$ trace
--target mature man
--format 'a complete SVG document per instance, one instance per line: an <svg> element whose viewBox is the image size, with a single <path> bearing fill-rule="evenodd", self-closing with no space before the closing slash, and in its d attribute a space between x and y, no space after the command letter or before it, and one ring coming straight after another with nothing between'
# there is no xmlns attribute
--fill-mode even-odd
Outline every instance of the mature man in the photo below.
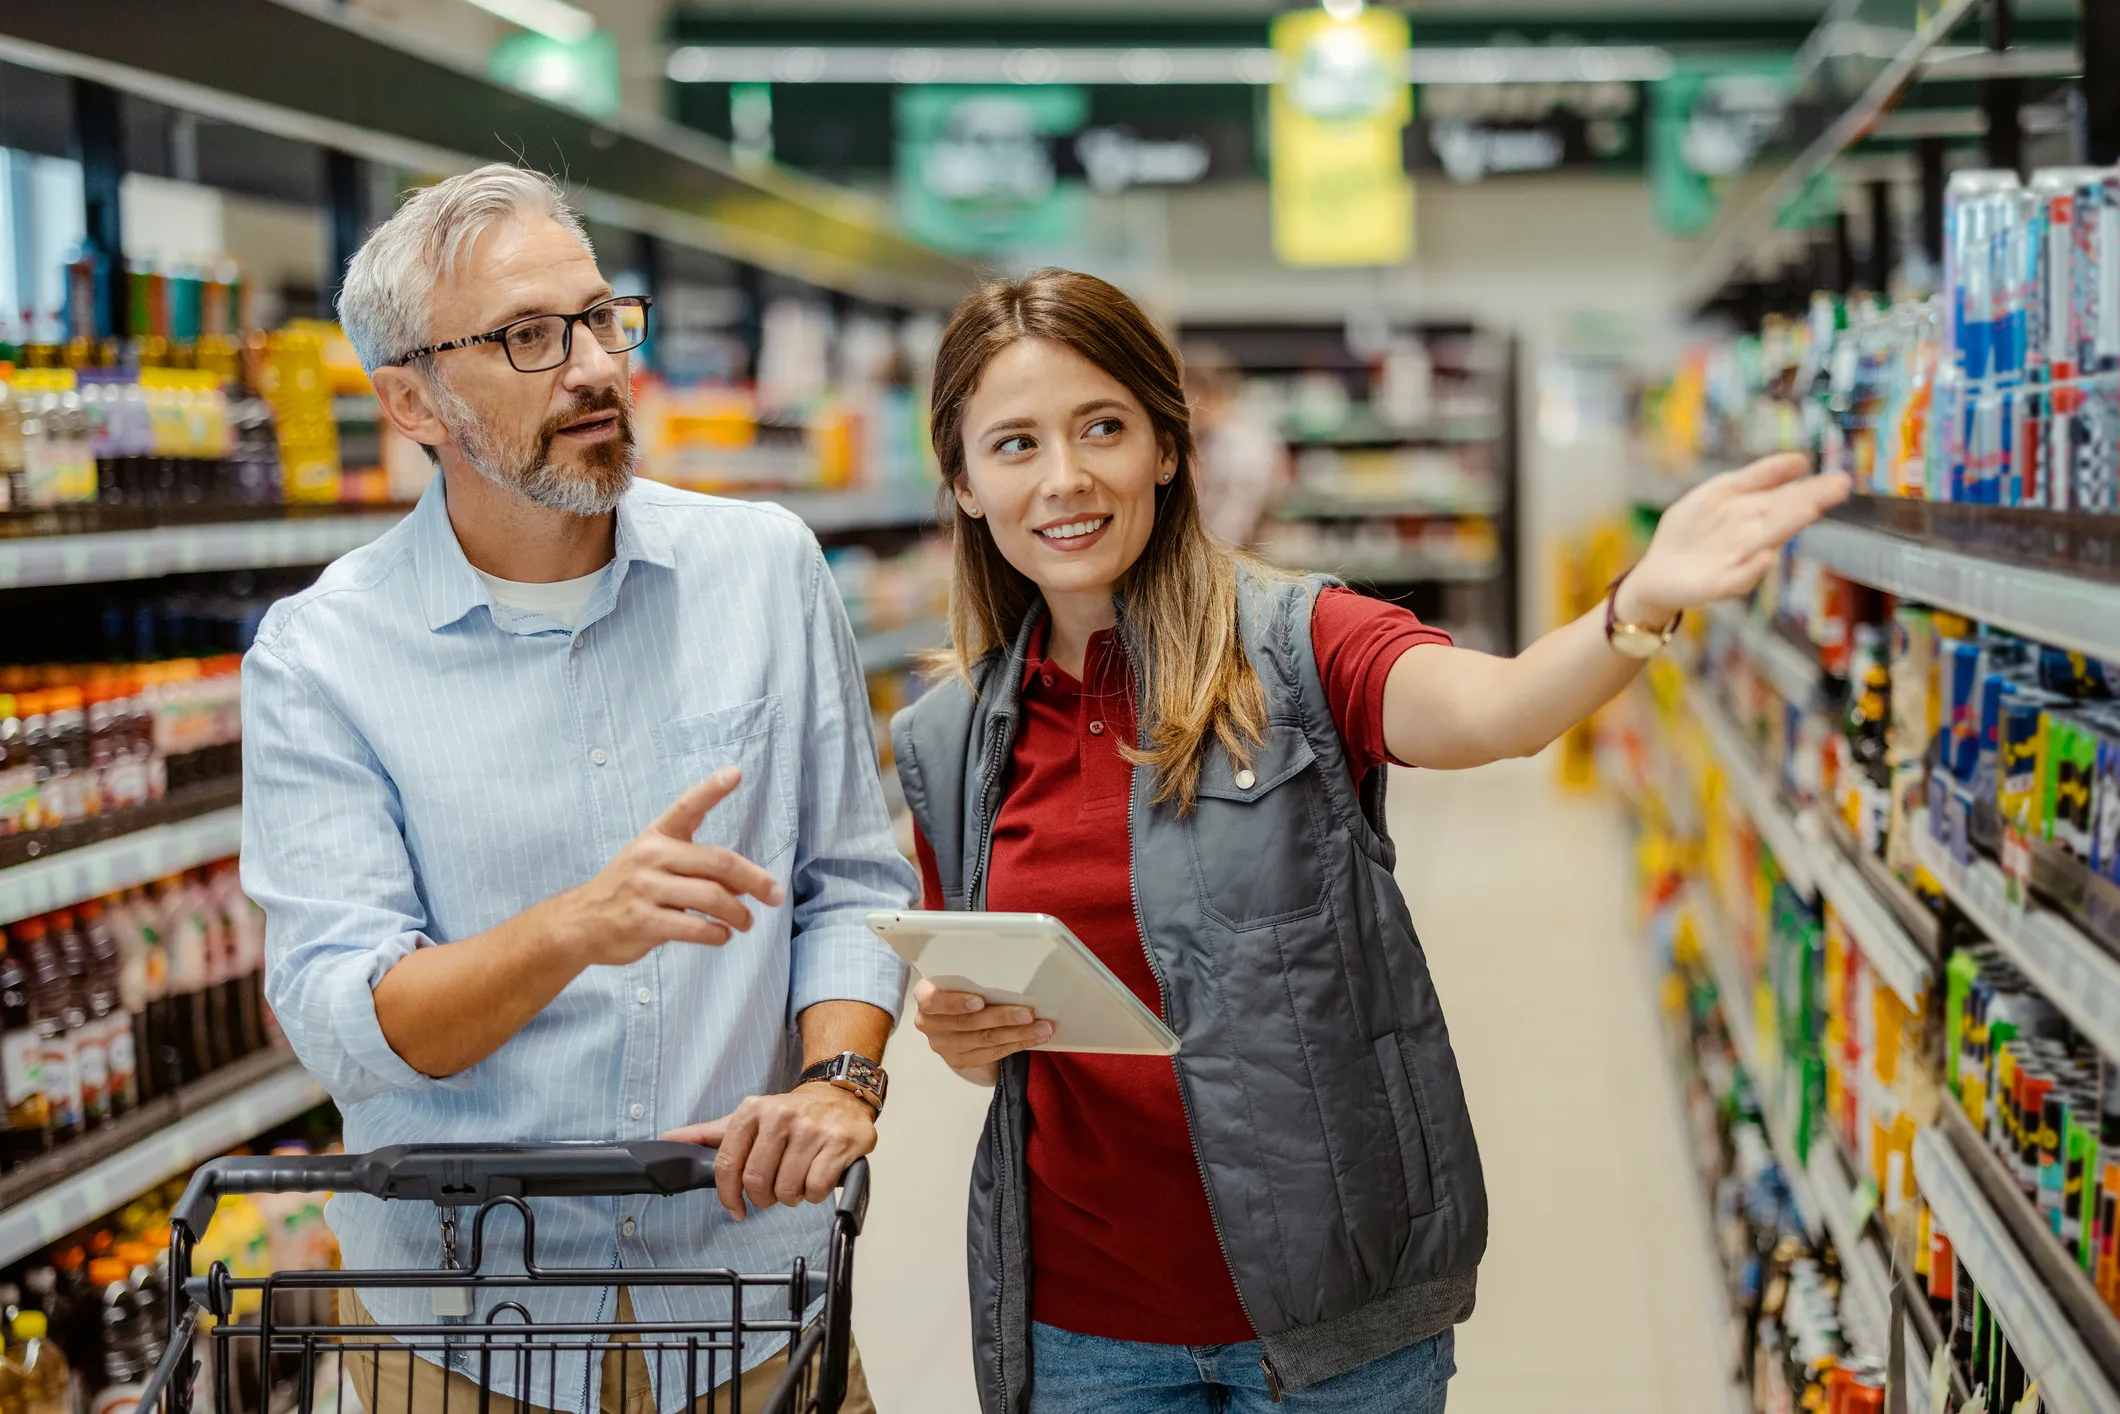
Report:
<svg viewBox="0 0 2120 1414"><path fill-rule="evenodd" d="M427 1142L631 1141L664 1135L718 1144L717 1195L540 1201L535 1258L545 1267L785 1270L798 1252L821 1261L837 1175L874 1144L881 1056L905 983L901 965L862 925L867 909L904 906L916 882L892 843L861 670L844 613L814 537L787 512L636 483L628 356L645 334L645 301L614 297L558 187L545 176L495 164L420 191L371 236L350 267L339 311L393 426L428 448L442 472L406 521L270 612L245 663L244 885L268 915L268 998L298 1054L343 1108L349 1149ZM708 1394L663 1369L642 1380L638 1357L536 1361L523 1389L510 1359L492 1360L491 1389L541 1407L653 1414ZM439 1268L447 1261L439 1209L341 1194L329 1211L349 1268ZM727 1303L697 1287L511 1288L538 1322L716 1319ZM479 1407L472 1358L352 1381L371 1414ZM438 1321L430 1292L390 1288L342 1301L342 1321L390 1326ZM745 1346L744 1408L759 1407L786 1354L754 1339ZM490 1225L510 1252L485 1259L522 1269L513 1217ZM857 1367L847 1408L871 1408Z"/></svg>

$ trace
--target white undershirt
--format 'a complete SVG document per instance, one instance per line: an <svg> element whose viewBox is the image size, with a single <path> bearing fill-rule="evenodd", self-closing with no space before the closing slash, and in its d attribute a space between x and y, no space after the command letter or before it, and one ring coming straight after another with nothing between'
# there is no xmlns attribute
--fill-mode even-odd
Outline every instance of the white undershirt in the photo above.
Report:
<svg viewBox="0 0 2120 1414"><path fill-rule="evenodd" d="M583 577L557 582L521 582L502 579L473 566L496 602L515 609L539 613L572 630L577 627L588 602L607 567L601 568Z"/></svg>

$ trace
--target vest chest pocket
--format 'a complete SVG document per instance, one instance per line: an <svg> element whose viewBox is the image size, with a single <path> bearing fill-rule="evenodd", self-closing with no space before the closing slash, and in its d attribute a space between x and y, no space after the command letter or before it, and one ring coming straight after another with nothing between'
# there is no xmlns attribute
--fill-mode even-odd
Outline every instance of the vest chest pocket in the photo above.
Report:
<svg viewBox="0 0 2120 1414"><path fill-rule="evenodd" d="M776 695L733 706L666 721L655 727L655 743L668 796L649 805L659 815L680 793L726 766L735 765L743 772L742 782L730 796L710 811L694 837L697 843L725 846L757 864L766 864L792 847L795 839L795 782L781 699Z"/></svg>
<svg viewBox="0 0 2120 1414"><path fill-rule="evenodd" d="M1314 753L1298 722L1274 719L1248 767L1240 767L1218 746L1210 747L1202 767L1196 805L1187 830L1204 911L1227 927L1242 930L1289 922L1323 910L1318 830L1307 774L1315 769Z"/></svg>

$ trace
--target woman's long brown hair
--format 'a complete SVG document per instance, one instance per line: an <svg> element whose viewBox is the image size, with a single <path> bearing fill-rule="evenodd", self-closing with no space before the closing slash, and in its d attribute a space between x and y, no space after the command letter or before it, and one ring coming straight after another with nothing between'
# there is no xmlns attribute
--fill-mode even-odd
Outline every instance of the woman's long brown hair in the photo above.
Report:
<svg viewBox="0 0 2120 1414"><path fill-rule="evenodd" d="M1155 519L1147 545L1117 586L1133 640L1144 650L1146 749L1127 748L1128 757L1157 771L1156 802L1176 800L1181 815L1192 808L1210 733L1242 766L1262 737L1267 711L1262 687L1244 652L1237 627L1237 558L1211 541L1199 516L1195 485L1195 451L1179 356L1160 330L1124 292L1093 275L1045 268L1018 280L990 283L969 296L955 312L939 344L931 392L931 437L951 503L967 475L962 414L991 359L1021 339L1042 339L1069 348L1120 382L1145 408L1162 451L1176 460L1174 480L1158 489ZM985 521L956 513L952 520L954 568L949 611L952 645L946 664L962 675L993 648L1007 646L1040 596L1036 585L1006 560Z"/></svg>

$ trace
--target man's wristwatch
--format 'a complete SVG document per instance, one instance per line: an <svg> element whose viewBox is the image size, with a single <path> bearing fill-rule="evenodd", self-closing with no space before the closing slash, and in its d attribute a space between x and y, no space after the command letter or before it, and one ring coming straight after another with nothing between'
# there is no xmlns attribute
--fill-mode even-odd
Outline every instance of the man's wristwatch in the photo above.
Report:
<svg viewBox="0 0 2120 1414"><path fill-rule="evenodd" d="M1683 610L1666 625L1660 627L1619 621L1616 612L1617 594L1631 569L1617 577L1608 589L1604 627L1605 636L1614 650L1631 659L1646 660L1654 656L1667 644L1682 622Z"/></svg>
<svg viewBox="0 0 2120 1414"><path fill-rule="evenodd" d="M825 1083L850 1092L871 1106L879 1115L884 1105L887 1089L887 1074L880 1064L856 1052L848 1051L808 1067L800 1075L798 1084Z"/></svg>

